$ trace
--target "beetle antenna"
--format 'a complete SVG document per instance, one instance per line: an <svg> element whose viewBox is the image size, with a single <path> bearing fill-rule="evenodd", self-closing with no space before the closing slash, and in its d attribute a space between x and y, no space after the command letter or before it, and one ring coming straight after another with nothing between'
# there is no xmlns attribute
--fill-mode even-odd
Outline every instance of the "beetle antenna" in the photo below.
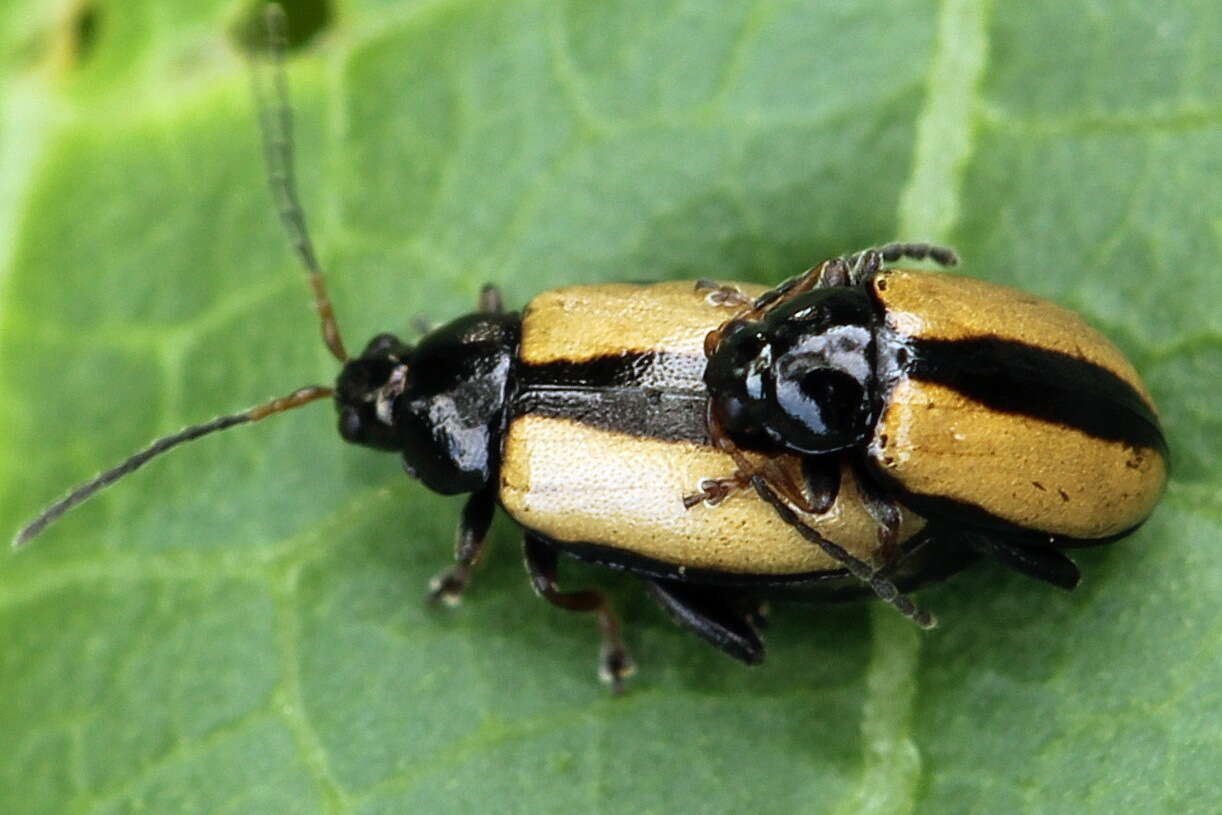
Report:
<svg viewBox="0 0 1222 815"><path fill-rule="evenodd" d="M314 296L315 307L320 317L322 334L327 347L340 362L346 362L349 357L344 347L332 304L327 293L323 273L311 240L304 211L299 199L294 160L294 122L284 61L287 44L285 12L279 4L271 3L266 6L264 17L268 41L267 56L270 63L270 79L264 77L257 64L252 72L252 81L270 187L279 215L294 249L305 267Z"/></svg>
<svg viewBox="0 0 1222 815"><path fill-rule="evenodd" d="M309 386L297 390L291 394L251 408L240 413L220 416L208 422L186 428L174 434L160 438L119 464L74 489L61 499L48 507L17 533L12 542L13 549L24 546L67 512L125 476L137 470L150 460L181 444L237 425L259 421L269 416L291 410L307 403L334 395L332 388L321 386Z"/></svg>
<svg viewBox="0 0 1222 815"><path fill-rule="evenodd" d="M763 477L756 475L751 478L751 483L761 497L775 509L780 517L806 539L819 546L830 556L845 566L850 574L870 587L878 597L921 627L927 629L935 627L937 623L933 615L917 606L897 589L894 583L884 577L876 570L802 521L780 496L771 488Z"/></svg>

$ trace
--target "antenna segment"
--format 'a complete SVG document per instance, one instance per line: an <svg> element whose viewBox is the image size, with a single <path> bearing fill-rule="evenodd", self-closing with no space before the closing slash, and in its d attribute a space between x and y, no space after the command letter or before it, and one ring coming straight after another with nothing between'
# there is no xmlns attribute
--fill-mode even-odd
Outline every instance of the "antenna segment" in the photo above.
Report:
<svg viewBox="0 0 1222 815"><path fill-rule="evenodd" d="M265 19L268 37L268 53L271 65L270 78L264 76L257 63L252 73L252 82L258 115L270 190L291 244L305 267L314 296L315 307L320 317L323 340L331 352L341 363L349 359L343 344L338 324L326 288L322 269L314 249L298 194L294 160L294 120L289 98L287 74L284 65L284 54L287 47L285 12L277 3L266 7Z"/></svg>
<svg viewBox="0 0 1222 815"><path fill-rule="evenodd" d="M74 489L61 499L47 508L18 532L12 542L13 549L20 548L38 535L47 527L67 512L125 476L135 471L152 459L186 442L241 424L258 421L272 415L296 408L307 403L334 395L331 388L320 386L310 386L239 413L221 416L202 424L189 427L171 435L160 438L119 464Z"/></svg>
<svg viewBox="0 0 1222 815"><path fill-rule="evenodd" d="M315 306L320 316L323 339L333 355L341 362L348 361L320 266L310 238L303 209L300 203L294 169L293 124L284 59L287 42L285 32L285 13L279 5L267 5L265 18L271 61L271 79L264 77L257 64L251 72L270 187L280 216L294 249L304 265L314 294ZM254 422L333 395L331 387L309 386L236 414L225 415L156 440L121 463L79 486L47 508L17 533L12 543L14 549L25 545L67 512L155 458L182 444L237 425Z"/></svg>

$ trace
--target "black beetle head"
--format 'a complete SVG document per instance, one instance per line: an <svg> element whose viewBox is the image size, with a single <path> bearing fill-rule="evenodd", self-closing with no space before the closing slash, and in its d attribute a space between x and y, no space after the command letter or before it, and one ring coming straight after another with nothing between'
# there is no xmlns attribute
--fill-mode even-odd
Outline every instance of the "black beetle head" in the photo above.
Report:
<svg viewBox="0 0 1222 815"><path fill-rule="evenodd" d="M382 450L396 451L402 447L394 420L394 404L400 394L405 390L412 348L391 334L381 334L371 340L359 357L346 362L338 378L335 390L335 398L339 414L339 433L346 441Z"/></svg>
<svg viewBox="0 0 1222 815"><path fill-rule="evenodd" d="M491 480L496 466L510 374L518 337L516 315L478 315L464 316L430 333L413 349L387 333L374 338L358 358L346 363L335 388L341 436L347 441L378 449L402 452L405 468L432 489L445 494L475 491Z"/></svg>
<svg viewBox="0 0 1222 815"><path fill-rule="evenodd" d="M761 321L743 321L729 326L710 359L704 375L719 423L732 438L744 446L782 449L805 454L829 453L858 444L868 436L873 416L874 313L866 294L855 288L837 287L812 291L770 311Z"/></svg>

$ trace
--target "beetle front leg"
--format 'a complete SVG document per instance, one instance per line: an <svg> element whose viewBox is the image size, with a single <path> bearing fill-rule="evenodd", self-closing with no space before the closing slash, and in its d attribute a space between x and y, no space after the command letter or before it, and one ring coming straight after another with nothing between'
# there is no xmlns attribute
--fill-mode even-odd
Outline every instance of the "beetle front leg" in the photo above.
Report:
<svg viewBox="0 0 1222 815"><path fill-rule="evenodd" d="M551 604L570 611L596 613L602 639L599 663L599 678L611 684L616 695L623 692L623 679L635 672L635 665L622 640L619 620L605 595L598 591L562 592L557 584L558 553L547 541L527 531L524 541L524 561L533 586L537 593Z"/></svg>
<svg viewBox="0 0 1222 815"><path fill-rule="evenodd" d="M753 301L736 286L732 284L722 284L708 278L701 278L696 282L695 287L696 292L705 294L706 301L710 306L719 307L738 308L749 304Z"/></svg>
<svg viewBox="0 0 1222 815"><path fill-rule="evenodd" d="M495 509L495 489L486 488L471 495L464 506L459 525L455 549L455 564L430 580L428 598L429 603L443 602L451 607L458 604L470 580L472 570L483 554L487 535Z"/></svg>

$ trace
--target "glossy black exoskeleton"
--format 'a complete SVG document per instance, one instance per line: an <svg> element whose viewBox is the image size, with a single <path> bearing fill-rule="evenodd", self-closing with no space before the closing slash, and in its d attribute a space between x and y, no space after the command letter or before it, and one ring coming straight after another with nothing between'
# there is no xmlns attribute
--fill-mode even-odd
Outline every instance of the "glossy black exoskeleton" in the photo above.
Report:
<svg viewBox="0 0 1222 815"><path fill-rule="evenodd" d="M405 469L432 490L444 494L476 492L486 486L495 475L520 328L517 314L470 314L428 333L416 347L408 346L389 333L376 336L358 357L345 362L334 389L341 436L348 442L401 453Z"/></svg>
<svg viewBox="0 0 1222 815"><path fill-rule="evenodd" d="M865 292L855 288L829 288L813 290L767 312L760 321L736 319L727 326L703 376L722 427L739 445L804 454L827 454L859 444L869 432L874 405L874 310Z"/></svg>

